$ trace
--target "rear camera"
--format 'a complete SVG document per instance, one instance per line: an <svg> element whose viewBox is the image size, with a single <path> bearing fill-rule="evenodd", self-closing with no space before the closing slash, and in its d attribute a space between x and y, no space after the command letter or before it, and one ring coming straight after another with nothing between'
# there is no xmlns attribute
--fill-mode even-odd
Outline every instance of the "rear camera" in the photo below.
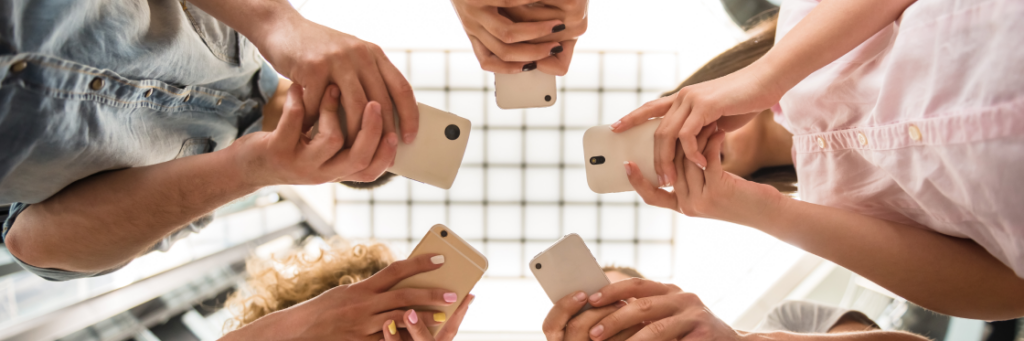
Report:
<svg viewBox="0 0 1024 341"><path fill-rule="evenodd" d="M535 266L535 268L539 270L540 268L541 270L542 266L540 263L536 263Z"/></svg>
<svg viewBox="0 0 1024 341"><path fill-rule="evenodd" d="M552 98L550 95L545 95L544 99L545 99L546 102L550 102Z"/></svg>
<svg viewBox="0 0 1024 341"><path fill-rule="evenodd" d="M589 159L589 162L593 165L599 165L605 163L605 157L601 156L594 156Z"/></svg>
<svg viewBox="0 0 1024 341"><path fill-rule="evenodd" d="M446 237L448 236L448 232L446 230L442 230L440 233L442 237Z"/></svg>
<svg viewBox="0 0 1024 341"><path fill-rule="evenodd" d="M460 129L457 125L451 124L446 127L444 132L446 137L450 140L455 140L459 138L461 133Z"/></svg>

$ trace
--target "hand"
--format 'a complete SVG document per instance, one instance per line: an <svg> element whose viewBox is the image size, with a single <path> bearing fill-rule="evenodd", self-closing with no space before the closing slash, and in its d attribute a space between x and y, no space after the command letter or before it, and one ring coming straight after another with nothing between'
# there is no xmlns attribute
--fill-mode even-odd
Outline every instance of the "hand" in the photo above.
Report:
<svg viewBox="0 0 1024 341"><path fill-rule="evenodd" d="M536 68L543 72L555 75L564 75L567 71L575 44L575 39L586 31L587 25L586 10L587 0L452 0L454 6L466 31L482 69L499 73L518 73Z"/></svg>
<svg viewBox="0 0 1024 341"><path fill-rule="evenodd" d="M362 112L361 125L351 149L343 149L344 140L337 113L340 92L336 85L330 85L319 106L319 132L312 140L304 134L303 119L305 110L302 103L303 91L297 83L289 89L280 121L273 132L257 132L242 137L230 146L236 156L236 162L249 178L248 182L258 187L277 184L318 184L327 182L348 181L370 182L377 178L393 163L397 149L397 138L393 132L382 135L382 121L380 105L375 102L368 102Z"/></svg>
<svg viewBox="0 0 1024 341"><path fill-rule="evenodd" d="M395 108L400 118L401 136L405 143L412 143L418 131L418 108L410 85L400 72L388 59L380 47L347 34L316 24L299 16L297 12L283 20L284 24L277 24L264 36L250 37L270 63L279 72L302 86L304 93L303 100L306 116L303 122L303 133L315 122L317 104L321 101L328 84L336 84L341 90L342 105L345 110L348 130L345 136L345 146L349 148L355 141L356 132L361 125L361 116L357 115L371 100L379 103L383 117L383 128L385 133L395 132Z"/></svg>
<svg viewBox="0 0 1024 341"><path fill-rule="evenodd" d="M706 170L702 170L692 162L685 162L680 148L674 148L676 152L675 168L677 172L673 190L669 191L652 186L641 174L638 167L631 161L625 165L628 178L634 188L647 204L671 209L689 216L719 219L750 226L771 214L779 211L786 197L773 187L749 181L723 170L721 160L721 147L725 132L718 131L716 122L702 129L696 138L699 148L710 162Z"/></svg>
<svg viewBox="0 0 1024 341"><path fill-rule="evenodd" d="M404 340L423 341L451 341L455 336L467 311L469 306L475 298L471 293L453 314L439 331L436 337L431 335L430 331L425 322L420 324L422 315L413 310L409 310L404 313L402 317L402 324L396 324L396 326L401 325L404 330L396 328L396 334L391 334L392 323L397 323L392 320L385 321L382 331L384 337L383 341L400 341Z"/></svg>
<svg viewBox="0 0 1024 341"><path fill-rule="evenodd" d="M589 332L590 338L595 341L604 341L618 338L621 331L631 329L647 320L645 326L628 339L632 341L663 340L742 340L743 336L712 314L695 294L683 292L678 286L637 278L612 283L589 297L590 304L596 307L608 306L629 298L637 298L633 302L601 319Z"/></svg>
<svg viewBox="0 0 1024 341"><path fill-rule="evenodd" d="M696 137L703 127L720 120L719 126L728 131L741 127L758 113L767 109L778 102L784 92L780 87L772 83L773 77L755 62L751 66L721 78L685 87L676 93L647 103L612 125L613 131L622 132L653 117L665 116L655 132L655 169L662 187L676 182L676 168L674 163L676 140L680 141L686 158L695 163L702 169L706 168L708 161L698 147Z"/></svg>
<svg viewBox="0 0 1024 341"><path fill-rule="evenodd" d="M385 336L380 327L388 321L397 321L397 327L407 327L410 311L401 310L402 307L418 305L446 306L452 304L443 298L449 293L441 289L420 289L408 288L389 291L398 282L413 275L438 269L443 265L431 263L433 253L395 262L369 278L357 283L335 287L311 299L286 309L269 314L249 325L226 335L225 339L247 340L252 339L282 340L287 339L333 339L371 341L379 341ZM433 311L416 312L419 326L441 324L433 319ZM452 319L455 323L450 329L452 336L467 308L467 298Z"/></svg>
<svg viewBox="0 0 1024 341"><path fill-rule="evenodd" d="M552 341L572 340L577 341L590 341L589 331L593 325L605 317L625 306L626 302L620 301L608 306L590 309L576 315L587 303L587 295L582 291L566 296L555 303L545 319L542 328L547 340ZM625 340L641 329L644 324L637 324L618 333L610 340Z"/></svg>

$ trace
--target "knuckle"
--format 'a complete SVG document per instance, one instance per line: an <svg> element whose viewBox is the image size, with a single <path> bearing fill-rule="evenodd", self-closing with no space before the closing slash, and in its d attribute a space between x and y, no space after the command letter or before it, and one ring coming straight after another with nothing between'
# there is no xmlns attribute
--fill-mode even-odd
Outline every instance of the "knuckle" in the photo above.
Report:
<svg viewBox="0 0 1024 341"><path fill-rule="evenodd" d="M654 306L654 301L649 298L642 298L637 300L633 303L640 312L646 312L652 310Z"/></svg>
<svg viewBox="0 0 1024 341"><path fill-rule="evenodd" d="M507 27L503 26L496 29L495 36L498 39L502 42L506 44L511 44L516 42L515 35L513 31Z"/></svg>
<svg viewBox="0 0 1024 341"><path fill-rule="evenodd" d="M571 319L566 325L566 329L567 331L578 332L584 332L587 327L584 322L580 319Z"/></svg>
<svg viewBox="0 0 1024 341"><path fill-rule="evenodd" d="M667 326L664 320L659 320L648 325L649 332L653 337L655 339L663 339L667 330Z"/></svg>
<svg viewBox="0 0 1024 341"><path fill-rule="evenodd" d="M642 286L645 282L645 280L641 278L635 277L628 279L628 283L633 286Z"/></svg>

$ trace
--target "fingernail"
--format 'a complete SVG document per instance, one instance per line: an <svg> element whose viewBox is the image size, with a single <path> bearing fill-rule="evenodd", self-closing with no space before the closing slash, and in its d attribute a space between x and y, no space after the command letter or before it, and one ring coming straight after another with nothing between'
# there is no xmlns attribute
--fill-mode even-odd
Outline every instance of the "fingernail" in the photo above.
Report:
<svg viewBox="0 0 1024 341"><path fill-rule="evenodd" d="M445 302L449 303L453 303L457 301L458 297L456 293L445 293L443 296Z"/></svg>
<svg viewBox="0 0 1024 341"><path fill-rule="evenodd" d="M589 298L591 302L596 302L602 297L602 293L600 292L598 292L590 296L590 298Z"/></svg>
<svg viewBox="0 0 1024 341"><path fill-rule="evenodd" d="M404 135L404 142L407 144L411 143L414 139L415 139L416 135L415 133L408 133Z"/></svg>
<svg viewBox="0 0 1024 341"><path fill-rule="evenodd" d="M668 182L665 175L660 175L659 178L659 182L661 186L666 186Z"/></svg>
<svg viewBox="0 0 1024 341"><path fill-rule="evenodd" d="M397 137L394 135L389 134L387 138L387 140L388 144L394 147L395 146L397 146L398 142Z"/></svg>
<svg viewBox="0 0 1024 341"><path fill-rule="evenodd" d="M628 161L624 161L625 173L626 171L627 176L631 176L632 175L632 171Z"/></svg>
<svg viewBox="0 0 1024 341"><path fill-rule="evenodd" d="M330 91L330 96L334 98L338 98L340 95L338 88L332 87Z"/></svg>
<svg viewBox="0 0 1024 341"><path fill-rule="evenodd" d="M627 303L623 301L617 301L615 305L618 308L626 307Z"/></svg>
<svg viewBox="0 0 1024 341"><path fill-rule="evenodd" d="M563 24L558 24L552 28L552 33L556 33L562 31L566 29L566 26Z"/></svg>
<svg viewBox="0 0 1024 341"><path fill-rule="evenodd" d="M445 261L445 257L442 255L438 255L431 257L430 260L433 264L443 264Z"/></svg>
<svg viewBox="0 0 1024 341"><path fill-rule="evenodd" d="M532 63L528 63L523 66L522 71L525 72L535 70L537 67L537 63L535 62L530 62Z"/></svg>
<svg viewBox="0 0 1024 341"><path fill-rule="evenodd" d="M550 52L551 55L555 55L559 53L563 52L563 47L560 45L551 49Z"/></svg>
<svg viewBox="0 0 1024 341"><path fill-rule="evenodd" d="M437 312L433 314L433 318L435 322L446 322L446 314L442 312Z"/></svg>
<svg viewBox="0 0 1024 341"><path fill-rule="evenodd" d="M604 329L603 325L600 324L594 327L590 330L590 334L592 337L596 337L600 336Z"/></svg>
<svg viewBox="0 0 1024 341"><path fill-rule="evenodd" d="M610 128L613 130L617 129L621 124L622 123L621 120L619 120L610 125Z"/></svg>
<svg viewBox="0 0 1024 341"><path fill-rule="evenodd" d="M396 324L394 320L392 320L388 326L388 329L391 335L395 335L397 332L397 328Z"/></svg>
<svg viewBox="0 0 1024 341"><path fill-rule="evenodd" d="M587 297L585 293L583 292L579 292L575 295L574 296L574 300L578 301L576 302L581 302L585 301Z"/></svg>
<svg viewBox="0 0 1024 341"><path fill-rule="evenodd" d="M411 313L408 317L408 322L411 324L416 324L418 321L418 316L415 310L410 309Z"/></svg>

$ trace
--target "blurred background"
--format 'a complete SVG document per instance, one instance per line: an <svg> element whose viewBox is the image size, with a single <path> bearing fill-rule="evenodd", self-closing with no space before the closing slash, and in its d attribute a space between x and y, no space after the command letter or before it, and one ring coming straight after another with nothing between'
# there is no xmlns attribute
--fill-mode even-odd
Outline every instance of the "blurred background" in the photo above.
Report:
<svg viewBox="0 0 1024 341"><path fill-rule="evenodd" d="M456 340L544 340L540 325L551 304L526 267L529 259L568 232L582 235L601 264L634 267L650 279L670 282L698 295L715 314L738 329L751 329L775 305L786 299L802 299L861 310L885 328L912 330L939 340L1024 340L1015 321L997 323L951 318L923 310L845 269L750 228L716 221L692 218L647 206L633 193L598 195L588 189L583 168L582 137L585 128L612 122L675 85L714 56L746 38L741 27L753 16L775 7L772 2L747 0L674 0L591 1L588 32L578 41L569 74L558 79L558 103L546 109L500 110L494 103L493 76L480 70L458 18L447 0L292 0L293 5L309 19L380 45L413 85L417 100L472 120L469 146L455 184L448 192L399 177L376 190L355 190L336 184L268 188L220 209L214 222L202 232L176 244L169 252L147 254L114 274L70 282L45 282L14 265L5 249L0 250L0 340L214 340L221 336L228 313L219 304L244 281L245 257L278 255L305 239L338 235L355 242L374 240L388 244L400 259L407 255L432 224L445 223L489 258L490 268L474 290L477 297Z"/></svg>

